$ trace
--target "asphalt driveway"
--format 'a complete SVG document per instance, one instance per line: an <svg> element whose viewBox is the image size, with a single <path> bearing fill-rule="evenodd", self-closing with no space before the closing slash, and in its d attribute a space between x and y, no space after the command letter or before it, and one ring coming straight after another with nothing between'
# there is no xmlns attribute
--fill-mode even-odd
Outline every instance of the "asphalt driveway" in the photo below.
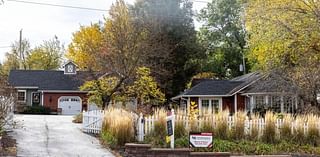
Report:
<svg viewBox="0 0 320 157"><path fill-rule="evenodd" d="M17 141L17 155L25 157L26 156L34 157L37 156L45 157L49 156L56 157L71 157L75 156L80 157L114 157L107 149L102 148L99 142L96 138L81 132L81 124L76 124L72 123L72 116L43 115L15 115L15 120L17 121L17 125L11 134Z"/></svg>

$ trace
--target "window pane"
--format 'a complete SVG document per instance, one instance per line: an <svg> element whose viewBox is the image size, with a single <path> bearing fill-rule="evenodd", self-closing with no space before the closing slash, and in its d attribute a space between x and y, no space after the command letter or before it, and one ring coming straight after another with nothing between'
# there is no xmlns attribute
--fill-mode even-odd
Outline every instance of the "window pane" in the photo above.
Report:
<svg viewBox="0 0 320 157"><path fill-rule="evenodd" d="M210 101L212 102L212 107L214 112L218 112L220 110L219 105L219 100L214 100Z"/></svg>
<svg viewBox="0 0 320 157"><path fill-rule="evenodd" d="M209 100L202 100L201 104L202 102L202 114L208 114L209 112Z"/></svg>
<svg viewBox="0 0 320 157"><path fill-rule="evenodd" d="M25 99L25 92L18 92L18 101L24 101Z"/></svg>

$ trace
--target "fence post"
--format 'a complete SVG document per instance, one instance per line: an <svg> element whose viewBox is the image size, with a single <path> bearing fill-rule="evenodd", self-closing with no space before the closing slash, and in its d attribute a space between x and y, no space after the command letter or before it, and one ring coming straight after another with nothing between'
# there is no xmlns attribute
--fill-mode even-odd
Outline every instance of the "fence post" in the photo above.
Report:
<svg viewBox="0 0 320 157"><path fill-rule="evenodd" d="M174 109L172 109L171 112L172 116L171 114L172 118L172 129L173 133L171 137L170 146L173 150L174 148L174 141L175 127L175 116Z"/></svg>
<svg viewBox="0 0 320 157"><path fill-rule="evenodd" d="M143 115L141 112L140 115L138 119L138 141L144 141L144 122Z"/></svg>

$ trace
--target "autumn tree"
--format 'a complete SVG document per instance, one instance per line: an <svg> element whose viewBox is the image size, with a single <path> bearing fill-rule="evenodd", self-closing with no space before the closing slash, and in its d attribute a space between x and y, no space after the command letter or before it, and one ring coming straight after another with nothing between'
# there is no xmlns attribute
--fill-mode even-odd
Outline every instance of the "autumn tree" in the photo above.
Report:
<svg viewBox="0 0 320 157"><path fill-rule="evenodd" d="M214 72L221 78L228 78L238 76L244 73L239 70L239 65L243 65L246 48L246 32L244 26L243 18L241 16L243 12L242 6L239 0L217 0L209 3L207 5L204 9L202 9L198 17L200 21L204 23L200 30L199 35L199 39L202 45L206 49L207 59L203 59L202 71ZM245 67L249 67L246 64Z"/></svg>
<svg viewBox="0 0 320 157"><path fill-rule="evenodd" d="M110 92L114 89L118 82L119 81L117 77L113 77L113 76L111 77L103 77L99 79L85 82L80 88L80 90L84 91L88 91L88 95L89 97L88 101L96 104L101 107L103 107L103 105L105 102L104 98L106 94L107 95L111 95L111 97L113 100L116 96L116 94L111 94Z"/></svg>
<svg viewBox="0 0 320 157"><path fill-rule="evenodd" d="M43 70L51 70L58 69L60 66L62 61L62 57L64 53L64 47L60 42L56 36L52 39L47 41L45 41L39 46L38 46L32 50L27 58L27 61L30 69Z"/></svg>
<svg viewBox="0 0 320 157"><path fill-rule="evenodd" d="M144 27L148 32L147 36L149 45L151 46L149 50L145 65L150 68L153 76L155 76L157 82L159 82L160 86L164 91L168 99L184 90L186 84L194 74L198 72L198 65L197 59L201 57L203 51L199 50L199 46L197 42L196 33L194 28L193 17L192 4L189 0L184 1L178 0L137 0L131 10L131 11L134 16L135 21L140 27Z"/></svg>
<svg viewBox="0 0 320 157"><path fill-rule="evenodd" d="M100 70L96 58L98 53L101 53L104 41L103 42L104 37L102 25L101 27L100 24L96 23L97 24L92 24L89 26L81 26L79 31L73 33L72 41L68 48L68 51L66 55L67 58L73 61L78 65L80 69L86 69L89 67L93 69L94 70Z"/></svg>
<svg viewBox="0 0 320 157"><path fill-rule="evenodd" d="M25 70L29 69L30 67L28 64L28 63L27 59L29 55L31 50L30 46L30 42L26 39L23 39L20 47L20 42L16 41L11 45L11 50L5 54L6 59L5 60L3 66L3 70L5 74L8 74L10 70L15 69L17 69L21 68ZM21 52L20 50L21 47Z"/></svg>
<svg viewBox="0 0 320 157"><path fill-rule="evenodd" d="M158 87L158 85L154 78L151 76L151 72L149 68L143 67L139 67L136 71L135 82L134 80L133 84L127 87L127 93L129 96L137 98L140 105L143 105L144 103L148 104L152 103L153 105L158 104L163 104L165 100L165 96Z"/></svg>
<svg viewBox="0 0 320 157"><path fill-rule="evenodd" d="M118 0L110 9L109 14L111 15L105 19L104 32L103 36L104 40L103 44L102 51L93 55L100 68L102 73L109 74L116 78L115 83L112 87L105 92L101 92L102 108L106 107L109 103L113 96L117 93L133 78L135 74L135 70L143 63L147 55L147 46L146 42L147 38L147 33L143 27L138 27L135 23L133 19L130 15L128 7L123 0ZM98 91L103 91L103 84L99 81L100 77L95 77L94 81L96 85ZM94 71L93 67L88 67L89 71Z"/></svg>
<svg viewBox="0 0 320 157"><path fill-rule="evenodd" d="M283 74L294 81L302 89L302 93L307 103L320 107L316 100L316 93L319 93L320 81L320 72L318 66L320 62L320 47L319 43L320 39L320 23L318 22L320 19L320 1L308 0L271 0L265 1L253 0L246 3L246 21L247 29L250 34L249 42L250 48L249 59L256 69L263 69L268 70L276 68L287 72Z"/></svg>

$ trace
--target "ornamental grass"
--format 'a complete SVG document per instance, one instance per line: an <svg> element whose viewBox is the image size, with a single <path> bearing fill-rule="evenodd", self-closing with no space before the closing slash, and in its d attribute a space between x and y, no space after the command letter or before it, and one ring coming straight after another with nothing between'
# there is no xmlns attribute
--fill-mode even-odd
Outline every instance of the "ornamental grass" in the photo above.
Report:
<svg viewBox="0 0 320 157"><path fill-rule="evenodd" d="M279 128L280 132L280 139L288 141L292 140L293 134L292 135L293 127L293 120L294 120L291 114L285 114L283 117L282 121L283 121L280 130Z"/></svg>
<svg viewBox="0 0 320 157"><path fill-rule="evenodd" d="M275 143L276 141L276 115L269 111L265 114L265 125L261 139L263 139L261 140L267 143Z"/></svg>
<svg viewBox="0 0 320 157"><path fill-rule="evenodd" d="M106 142L112 142L108 144L114 145L123 146L125 143L134 141L134 119L131 113L123 109L113 108L111 108L107 110L106 109L105 113L102 131L102 137L105 138Z"/></svg>
<svg viewBox="0 0 320 157"><path fill-rule="evenodd" d="M228 135L228 122L229 112L228 110L224 110L222 111L221 111L216 114L215 115L215 127L214 132L216 137L222 139L227 139Z"/></svg>

